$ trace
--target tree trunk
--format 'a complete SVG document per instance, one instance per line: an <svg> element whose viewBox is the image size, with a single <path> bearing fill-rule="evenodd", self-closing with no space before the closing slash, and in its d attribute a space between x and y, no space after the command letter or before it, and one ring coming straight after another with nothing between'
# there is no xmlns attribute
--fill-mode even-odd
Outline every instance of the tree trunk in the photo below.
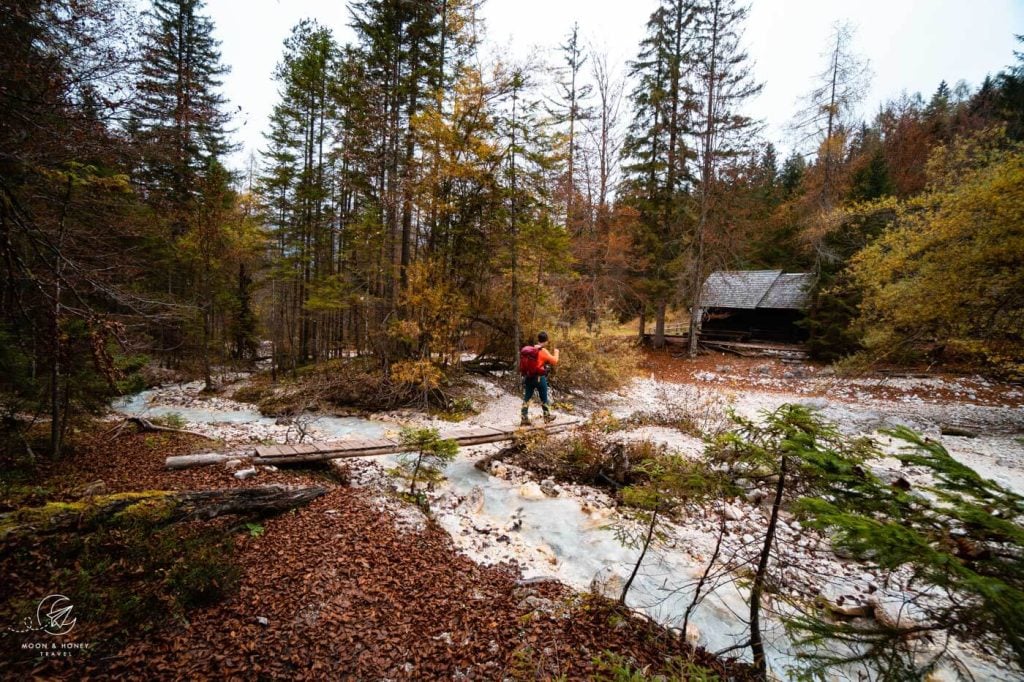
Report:
<svg viewBox="0 0 1024 682"><path fill-rule="evenodd" d="M409 495L414 495L415 491L415 485L419 470L421 465L422 459L422 452L417 457L417 458L414 470L411 478L411 482L410 486Z"/></svg>
<svg viewBox="0 0 1024 682"><path fill-rule="evenodd" d="M518 249L518 230L516 210L516 162L515 157L516 151L516 125L517 101L519 82L517 73L514 77L512 96L512 110L510 176L511 194L510 211L511 233L511 305L513 321L513 358L517 358L521 347L521 333L519 317Z"/></svg>
<svg viewBox="0 0 1024 682"><path fill-rule="evenodd" d="M663 301L658 303L656 314L655 329L652 344L654 348L662 348L665 344L665 321L667 304Z"/></svg>
<svg viewBox="0 0 1024 682"><path fill-rule="evenodd" d="M209 519L228 514L238 515L279 513L306 504L328 492L324 487L300 487L270 485L205 491L153 491L107 495L89 498L77 503L51 503L42 507L25 508L0 514L0 541L70 530L86 530L110 521L129 520L134 517L163 524L188 520Z"/></svg>
<svg viewBox="0 0 1024 682"><path fill-rule="evenodd" d="M629 590L637 574L652 540L657 520L657 510L651 511L651 516L641 553L637 560L629 577L624 586L619 599L620 604L625 605L625 601Z"/></svg>
<svg viewBox="0 0 1024 682"><path fill-rule="evenodd" d="M751 632L750 643L753 655L753 664L761 680L767 680L767 666L760 626L760 613L761 601L770 553L774 541L778 517L785 486L787 458L783 456L781 462L775 496L762 550L751 590L750 601L750 626Z"/></svg>

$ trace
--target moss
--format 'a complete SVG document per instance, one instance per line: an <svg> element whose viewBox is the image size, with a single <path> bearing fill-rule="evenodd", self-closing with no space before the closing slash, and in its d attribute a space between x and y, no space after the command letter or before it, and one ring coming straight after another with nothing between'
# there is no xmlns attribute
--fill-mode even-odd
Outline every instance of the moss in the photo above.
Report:
<svg viewBox="0 0 1024 682"><path fill-rule="evenodd" d="M162 496L143 499L130 505L113 516L112 521L119 524L132 525L156 525L167 521L171 518L176 506L173 501Z"/></svg>
<svg viewBox="0 0 1024 682"><path fill-rule="evenodd" d="M128 500L139 500L149 502L158 501L167 507L165 498L173 493L166 491L150 490L152 491L127 492L94 497L72 502L53 501L39 507L22 508L9 513L7 516L0 518L0 538L4 537L13 530L19 527L28 525L44 529L50 527L54 522L55 517L73 514L81 516L83 523L89 523L97 510L112 503ZM115 520L127 510L123 510L114 516ZM140 505L129 505L129 509Z"/></svg>
<svg viewBox="0 0 1024 682"><path fill-rule="evenodd" d="M10 532L21 526L30 525L45 528L51 525L55 516L61 516L72 513L85 515L90 508L86 502L50 502L43 506L16 510L0 520L0 538L4 537Z"/></svg>

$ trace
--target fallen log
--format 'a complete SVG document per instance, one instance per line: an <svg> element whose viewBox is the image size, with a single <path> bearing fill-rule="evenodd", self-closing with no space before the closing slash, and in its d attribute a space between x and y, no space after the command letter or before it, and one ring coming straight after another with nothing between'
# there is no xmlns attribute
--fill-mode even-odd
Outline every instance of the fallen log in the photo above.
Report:
<svg viewBox="0 0 1024 682"><path fill-rule="evenodd" d="M117 438L125 425L129 423L135 424L139 428L140 432L165 432L190 435L200 437L209 440L217 440L207 435L189 430L163 426L155 424L151 421L142 417L132 416L125 419L110 431L114 432L111 440Z"/></svg>
<svg viewBox="0 0 1024 682"><path fill-rule="evenodd" d="M977 438L979 434L975 431L954 425L944 424L940 426L940 434L946 436L953 436L969 438Z"/></svg>
<svg viewBox="0 0 1024 682"><path fill-rule="evenodd" d="M233 459L245 461L249 460L251 456L247 454L231 454L204 453L200 454L167 457L165 463L166 468L171 469L181 469L218 464L223 464Z"/></svg>
<svg viewBox="0 0 1024 682"><path fill-rule="evenodd" d="M189 520L210 519L224 515L266 515L283 512L306 504L327 492L326 488L317 486L301 487L269 485L263 486L200 491L156 491L134 492L97 496L74 502L52 502L40 507L25 508L0 514L0 540L14 539L31 535L49 534L67 530L87 530L106 523L126 524L141 523L160 525Z"/></svg>

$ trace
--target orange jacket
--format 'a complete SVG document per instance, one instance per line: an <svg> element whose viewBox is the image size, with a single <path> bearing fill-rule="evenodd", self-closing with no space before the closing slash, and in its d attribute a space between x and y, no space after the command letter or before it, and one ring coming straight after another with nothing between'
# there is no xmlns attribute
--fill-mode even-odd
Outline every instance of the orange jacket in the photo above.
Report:
<svg viewBox="0 0 1024 682"><path fill-rule="evenodd" d="M538 354L538 362L540 366L547 364L554 366L558 364L558 359L557 355L553 355L544 348L541 348Z"/></svg>

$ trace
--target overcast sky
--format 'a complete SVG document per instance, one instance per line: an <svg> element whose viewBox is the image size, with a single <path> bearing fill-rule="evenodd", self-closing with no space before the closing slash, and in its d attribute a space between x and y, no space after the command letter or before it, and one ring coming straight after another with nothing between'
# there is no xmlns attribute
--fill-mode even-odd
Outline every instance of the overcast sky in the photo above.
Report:
<svg viewBox="0 0 1024 682"><path fill-rule="evenodd" d="M813 74L822 70L825 42L835 20L849 20L856 28L855 48L870 61L873 85L861 109L868 116L884 101L906 91L930 95L943 78L952 86L962 79L975 86L1013 61L1014 33L1024 33L1024 0L861 0L857 3L816 0L753 0L745 36L756 77L766 85L758 98L750 102L748 114L766 121L768 138L781 139L802 95L808 91ZM263 148L262 134L278 94L271 75L290 29L303 18L313 18L333 29L340 43L352 40L347 5L343 0L208 0L207 9L215 23L224 61L232 70L225 83L225 96L238 108L236 137L244 146L235 163L241 168L249 153ZM576 20L586 40L606 51L621 69L634 54L656 0L486 0L482 11L491 47L521 57L548 53L550 60Z"/></svg>

